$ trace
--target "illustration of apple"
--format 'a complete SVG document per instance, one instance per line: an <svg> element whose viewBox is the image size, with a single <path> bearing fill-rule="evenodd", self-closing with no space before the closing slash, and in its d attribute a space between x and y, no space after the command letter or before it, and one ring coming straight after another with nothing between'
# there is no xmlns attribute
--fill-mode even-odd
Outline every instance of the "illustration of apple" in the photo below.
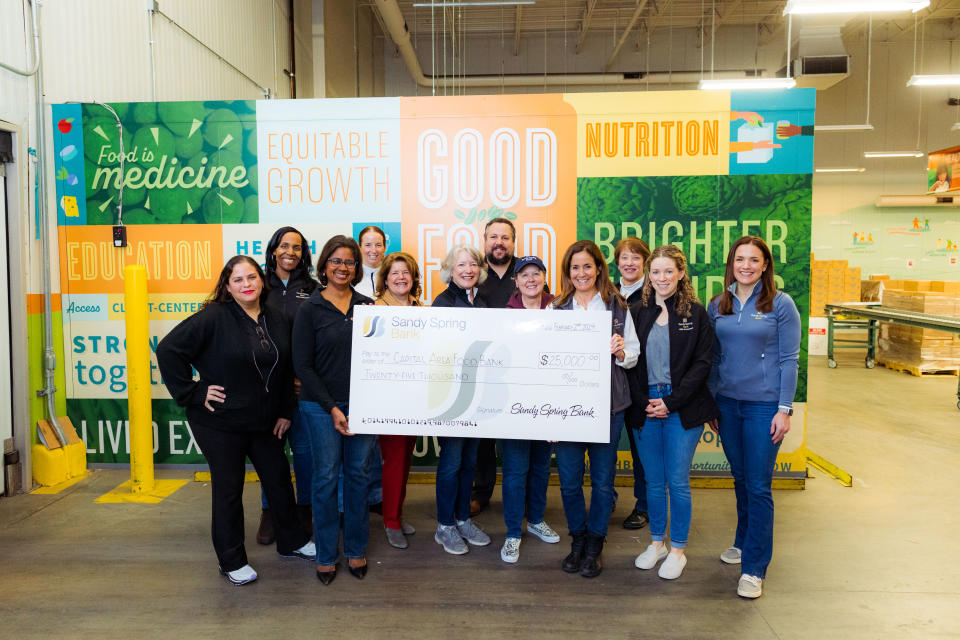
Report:
<svg viewBox="0 0 960 640"><path fill-rule="evenodd" d="M58 128L61 133L66 134L70 132L72 128L71 124L74 118L69 118L67 119L61 119L58 123Z"/></svg>

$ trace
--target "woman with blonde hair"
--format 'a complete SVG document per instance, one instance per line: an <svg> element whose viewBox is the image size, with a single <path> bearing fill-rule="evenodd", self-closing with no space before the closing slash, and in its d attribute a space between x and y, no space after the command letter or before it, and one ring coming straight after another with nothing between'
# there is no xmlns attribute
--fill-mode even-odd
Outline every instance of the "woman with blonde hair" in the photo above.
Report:
<svg viewBox="0 0 960 640"><path fill-rule="evenodd" d="M415 534L415 527L402 520L402 511L416 436L380 434L378 438L383 460L382 474L383 482L383 517L386 536L389 544L398 549L408 548L407 535ZM420 272L415 259L407 253L394 252L384 258L376 275L376 289L378 293L374 305L405 306L420 306L421 285Z"/></svg>
<svg viewBox="0 0 960 640"><path fill-rule="evenodd" d="M591 578L599 575L602 569L600 559L607 530L607 524L615 504L614 479L620 435L624 425L624 412L631 402L626 370L636 366L639 350L634 324L625 301L611 281L603 254L594 242L583 239L568 247L561 264L561 293L551 302L551 308L566 311L587 310L612 311L612 322L610 352L611 392L610 435L608 443L560 442L555 446L563 506L572 540L571 550L562 563L561 570ZM591 495L589 514L586 508L583 487L586 453L590 459Z"/></svg>
<svg viewBox="0 0 960 640"><path fill-rule="evenodd" d="M690 466L705 423L718 418L719 412L707 386L711 366L714 335L706 311L698 301L688 274L686 257L680 249L672 245L656 247L648 261L648 274L642 290L640 305L633 310L639 340L644 352L633 375L633 398L636 420L638 450L645 473L650 530L652 542L634 561L638 569L650 569L666 557L657 574L663 579L676 579L681 575L686 563L685 551L690 526L692 505L689 476ZM669 491L670 551L665 545Z"/></svg>
<svg viewBox="0 0 960 640"><path fill-rule="evenodd" d="M488 546L492 540L471 520L470 507L470 498L479 441L475 438L455 437L439 437L440 451L436 474L436 493L438 528L435 534L435 541L442 546L446 552L461 556L469 551L467 543L477 546ZM441 279L449 285L433 300L433 307L454 307L479 308L487 306L482 296L478 295L478 285L486 279L487 269L480 251L471 245L461 244L455 246L448 252L441 265Z"/></svg>

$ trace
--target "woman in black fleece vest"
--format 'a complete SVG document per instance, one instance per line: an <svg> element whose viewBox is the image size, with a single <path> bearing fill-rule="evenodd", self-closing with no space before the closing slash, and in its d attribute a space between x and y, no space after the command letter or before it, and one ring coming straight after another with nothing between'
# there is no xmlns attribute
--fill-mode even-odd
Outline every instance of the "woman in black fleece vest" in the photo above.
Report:
<svg viewBox="0 0 960 640"><path fill-rule="evenodd" d="M234 256L224 266L213 294L199 312L180 323L157 345L157 359L164 383L178 404L185 407L190 428L210 467L213 499L212 537L221 573L236 585L252 582L258 576L248 563L244 545L242 496L246 457L252 461L273 509L277 536L277 550L282 556L314 559L315 547L297 524L289 465L280 439L289 427L293 408L293 390L288 331L283 315L265 305L266 289L262 269L248 256ZM199 380L193 380L192 370L199 372Z"/></svg>

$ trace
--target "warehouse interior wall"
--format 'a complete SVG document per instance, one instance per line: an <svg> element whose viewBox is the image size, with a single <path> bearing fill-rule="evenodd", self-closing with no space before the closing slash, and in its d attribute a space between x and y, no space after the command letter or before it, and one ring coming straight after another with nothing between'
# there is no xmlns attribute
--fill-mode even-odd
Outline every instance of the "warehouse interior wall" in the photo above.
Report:
<svg viewBox="0 0 960 640"><path fill-rule="evenodd" d="M323 5L323 26L325 97L332 98L365 97L383 95L382 71L378 71L377 59L382 57L382 34L372 8L358 0L324 0Z"/></svg>

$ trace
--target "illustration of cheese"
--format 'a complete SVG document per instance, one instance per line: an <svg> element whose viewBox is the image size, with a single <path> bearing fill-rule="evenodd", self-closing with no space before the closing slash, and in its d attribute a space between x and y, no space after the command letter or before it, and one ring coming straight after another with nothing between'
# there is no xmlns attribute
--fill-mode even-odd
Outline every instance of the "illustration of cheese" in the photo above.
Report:
<svg viewBox="0 0 960 640"><path fill-rule="evenodd" d="M61 206L65 213L65 217L79 217L79 211L76 197L72 196L63 196L61 199Z"/></svg>

